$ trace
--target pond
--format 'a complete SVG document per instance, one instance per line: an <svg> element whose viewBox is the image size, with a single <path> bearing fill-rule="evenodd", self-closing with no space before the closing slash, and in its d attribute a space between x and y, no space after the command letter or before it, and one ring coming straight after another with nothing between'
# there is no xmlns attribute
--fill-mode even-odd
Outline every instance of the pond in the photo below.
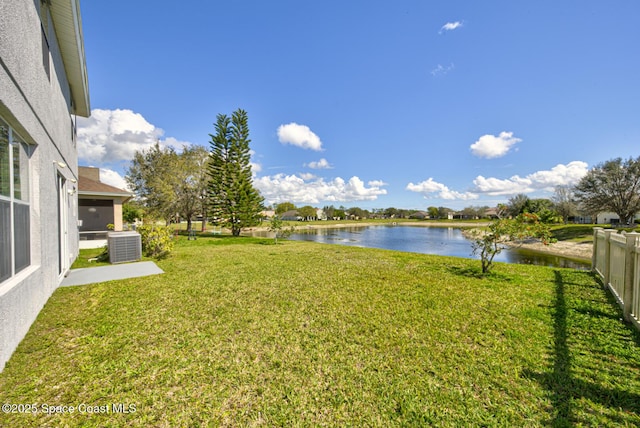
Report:
<svg viewBox="0 0 640 428"><path fill-rule="evenodd" d="M472 254L471 242L463 236L461 229L450 227L385 226L368 226L364 227L322 228L302 231L298 230L289 239L335 244L395 250L419 253L471 258L479 258ZM513 263L519 263L579 269L590 269L590 262L578 260L517 248L507 248L495 257L494 261Z"/></svg>

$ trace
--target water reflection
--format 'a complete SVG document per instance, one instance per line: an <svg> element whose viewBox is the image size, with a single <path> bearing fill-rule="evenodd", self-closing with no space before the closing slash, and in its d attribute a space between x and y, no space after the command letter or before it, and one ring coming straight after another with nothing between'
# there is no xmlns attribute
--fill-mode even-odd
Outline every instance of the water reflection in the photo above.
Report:
<svg viewBox="0 0 640 428"><path fill-rule="evenodd" d="M447 227L384 226L368 226L364 227L322 228L311 227L305 230L298 229L295 233L291 235L290 239L353 246L387 249L428 254L433 254L469 258L478 258L472 254L471 242L465 238L459 228ZM495 257L495 261L514 263L532 264L556 267L565 267L577 269L590 269L590 262L578 260L517 248L508 248Z"/></svg>

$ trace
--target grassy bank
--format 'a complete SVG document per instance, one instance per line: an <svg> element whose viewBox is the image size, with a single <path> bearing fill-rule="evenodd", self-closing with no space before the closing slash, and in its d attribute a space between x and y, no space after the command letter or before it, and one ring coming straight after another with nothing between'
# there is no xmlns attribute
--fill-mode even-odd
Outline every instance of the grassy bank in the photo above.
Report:
<svg viewBox="0 0 640 428"><path fill-rule="evenodd" d="M556 225L551 227L553 237L559 241L580 242L593 242L593 228L597 226L593 224L590 225L586 224L568 224L566 225Z"/></svg>
<svg viewBox="0 0 640 428"><path fill-rule="evenodd" d="M271 240L219 237L188 241L182 236L173 256L158 263L166 274L57 290L0 376L0 402L5 403L69 406L108 406L109 413L44 414L0 414L0 426L349 426L455 426L474 425L523 426L581 424L596 426L640 424L640 336L622 323L620 312L590 273L525 265L498 264L492 276L478 277L479 261L389 251L295 242L273 245ZM123 404L133 412L116 414Z"/></svg>

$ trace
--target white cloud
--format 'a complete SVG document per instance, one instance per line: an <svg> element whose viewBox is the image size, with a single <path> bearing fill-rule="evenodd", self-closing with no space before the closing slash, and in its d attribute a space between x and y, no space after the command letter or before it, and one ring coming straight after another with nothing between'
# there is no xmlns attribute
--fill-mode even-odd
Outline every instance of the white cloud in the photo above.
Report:
<svg viewBox="0 0 640 428"><path fill-rule="evenodd" d="M463 23L459 21L454 21L456 22L448 22L442 26L439 32L439 34L441 34L446 31L452 31L457 29L463 26Z"/></svg>
<svg viewBox="0 0 640 428"><path fill-rule="evenodd" d="M297 175L299 176L299 177L306 181L312 180L317 178L318 177L314 174L310 173L301 173Z"/></svg>
<svg viewBox="0 0 640 428"><path fill-rule="evenodd" d="M290 144L305 149L310 149L316 151L322 151L322 143L319 137L313 132L312 132L308 126L295 123L292 122L288 124L279 126L277 132L278 137L280 142L284 144Z"/></svg>
<svg viewBox="0 0 640 428"><path fill-rule="evenodd" d="M81 162L86 163L113 163L121 161L130 161L133 157L135 152L149 147L159 141L161 146L171 146L175 148L181 148L189 143L179 141L171 136L163 140L164 131L148 122L141 114L125 109L108 110L94 109L89 118L78 117L78 155Z"/></svg>
<svg viewBox="0 0 640 428"><path fill-rule="evenodd" d="M430 178L417 184L411 183L407 185L406 189L413 192L420 193L427 199L436 197L448 200L470 200L477 199L479 195L469 192L465 192L463 193L451 190L446 185L437 182Z"/></svg>
<svg viewBox="0 0 640 428"><path fill-rule="evenodd" d="M339 177L329 181L309 175L303 176L278 174L273 176L266 176L254 179L254 184L264 197L268 203L277 203L286 202L316 204L326 201L331 202L348 202L370 200L376 200L379 196L387 193L386 189L381 189L382 181L370 181L367 187L361 179L355 176L346 181Z"/></svg>
<svg viewBox="0 0 640 428"><path fill-rule="evenodd" d="M474 191L491 195L514 195L520 193L528 193L541 190L548 191L553 191L554 187L560 185L571 186L577 184L580 180L588 172L588 164L581 161L573 161L565 165L559 164L549 170L538 171L523 177L516 175L508 179L486 178L482 176L478 176L474 181L475 187Z"/></svg>
<svg viewBox="0 0 640 428"><path fill-rule="evenodd" d="M489 134L481 136L477 141L470 146L472 153L476 156L484 158L494 158L501 157L507 154L511 147L522 140L513 136L513 132L506 132L502 131L498 136L491 135Z"/></svg>
<svg viewBox="0 0 640 428"><path fill-rule="evenodd" d="M251 170L253 175L254 175L262 171L262 165L258 163L252 162L250 162Z"/></svg>
<svg viewBox="0 0 640 428"><path fill-rule="evenodd" d="M533 181L537 187L541 187L547 190L553 190L554 187L560 185L571 186L575 185L585 176L588 171L588 163L581 161L573 161L565 165L561 164L557 165L550 170L536 172L528 176Z"/></svg>
<svg viewBox="0 0 640 428"><path fill-rule="evenodd" d="M452 63L448 66L444 66L440 64L430 72L434 76L445 75L455 68L454 64Z"/></svg>
<svg viewBox="0 0 640 428"><path fill-rule="evenodd" d="M500 179L491 177L487 178L479 176L473 181L476 187L475 189L477 192L484 193L491 195L512 195L520 193L528 193L534 191L531 180L515 175L508 179Z"/></svg>
<svg viewBox="0 0 640 428"><path fill-rule="evenodd" d="M262 171L262 165L255 160L257 156L256 152L250 148L249 152L250 158L250 164L253 177L254 176L258 173Z"/></svg>
<svg viewBox="0 0 640 428"><path fill-rule="evenodd" d="M310 164L304 164L310 168L315 169L331 169L332 167L329 163L325 158L321 158L319 161L315 161L308 163Z"/></svg>
<svg viewBox="0 0 640 428"><path fill-rule="evenodd" d="M109 169L104 168L100 168L100 180L101 182L115 187L121 189L129 191L130 190L126 181L122 175L116 171Z"/></svg>

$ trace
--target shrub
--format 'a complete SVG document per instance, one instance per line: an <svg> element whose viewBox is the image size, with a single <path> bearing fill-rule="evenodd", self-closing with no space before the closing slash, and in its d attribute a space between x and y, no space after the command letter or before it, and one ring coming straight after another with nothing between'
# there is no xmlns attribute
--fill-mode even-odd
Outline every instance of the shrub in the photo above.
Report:
<svg viewBox="0 0 640 428"><path fill-rule="evenodd" d="M486 230L475 230L471 231L472 241L472 250L473 254L479 255L481 260L482 274L488 273L492 266L494 257L504 249L507 242L521 241L532 238L539 239L545 246L556 241L551 235L550 229L546 224L542 223L537 215L532 213L522 213L514 219L501 219L491 222Z"/></svg>
<svg viewBox="0 0 640 428"><path fill-rule="evenodd" d="M145 224L137 228L137 232L139 232L141 236L142 251L145 256L156 258L161 258L167 256L172 251L173 247L172 233L168 227L150 224Z"/></svg>

